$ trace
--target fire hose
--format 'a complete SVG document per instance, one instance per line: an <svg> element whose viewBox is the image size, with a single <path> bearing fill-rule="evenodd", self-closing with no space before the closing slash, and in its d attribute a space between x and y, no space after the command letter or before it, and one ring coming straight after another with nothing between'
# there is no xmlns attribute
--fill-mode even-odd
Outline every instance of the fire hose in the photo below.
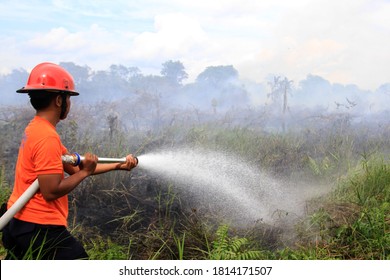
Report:
<svg viewBox="0 0 390 280"><path fill-rule="evenodd" d="M0 218L0 232L8 223L25 205L34 195L39 189L39 183L37 178L26 190L15 202ZM71 155L63 155L61 158L63 163L71 164L77 167L84 159L84 157L76 153ZM102 158L98 157L98 163L125 163L127 158ZM136 156L135 158L138 164L138 159Z"/></svg>

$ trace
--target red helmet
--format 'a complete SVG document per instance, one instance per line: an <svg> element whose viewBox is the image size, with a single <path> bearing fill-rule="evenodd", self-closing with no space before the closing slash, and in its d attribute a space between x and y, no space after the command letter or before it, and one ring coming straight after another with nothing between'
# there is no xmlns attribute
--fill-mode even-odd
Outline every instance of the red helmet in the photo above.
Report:
<svg viewBox="0 0 390 280"><path fill-rule="evenodd" d="M70 95L79 95L79 93L75 91L75 86L73 78L67 71L58 65L48 62L39 64L34 67L29 76L26 86L16 91L16 92L21 93L28 93L39 90L44 90L56 92L62 92L66 93Z"/></svg>

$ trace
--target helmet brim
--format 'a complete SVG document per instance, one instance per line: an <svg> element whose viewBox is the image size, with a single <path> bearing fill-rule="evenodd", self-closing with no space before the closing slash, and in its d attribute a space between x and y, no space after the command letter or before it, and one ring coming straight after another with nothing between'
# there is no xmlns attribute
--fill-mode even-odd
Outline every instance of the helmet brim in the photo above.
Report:
<svg viewBox="0 0 390 280"><path fill-rule="evenodd" d="M39 91L44 91L56 93L65 93L71 96L78 96L79 94L78 92L74 91L61 90L55 89L45 88L39 89L35 88L33 89L26 87L24 87L15 91L18 93L31 93Z"/></svg>

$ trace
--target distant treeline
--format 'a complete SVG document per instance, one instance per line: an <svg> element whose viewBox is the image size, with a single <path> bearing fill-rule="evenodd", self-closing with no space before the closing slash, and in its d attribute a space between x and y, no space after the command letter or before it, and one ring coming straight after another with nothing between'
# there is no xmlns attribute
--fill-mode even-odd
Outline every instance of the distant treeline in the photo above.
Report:
<svg viewBox="0 0 390 280"><path fill-rule="evenodd" d="M78 100L91 104L103 101L107 102L120 100L126 98L135 98L140 95L144 95L149 102L160 102L162 106L178 107L183 108L189 107L216 111L221 110L228 110L232 108L254 107L267 105L277 107L282 113L294 106L306 108L320 107L329 110L342 109L367 113L386 110L390 95L390 83L384 84L374 91L361 90L357 85L351 85L333 84L321 77L309 74L304 81L293 81L281 75L270 75L268 79L260 83L241 79L237 70L231 65L210 66L198 75L194 82L186 83L188 75L184 66L180 61L174 61L170 60L162 64L160 75L144 75L138 67L119 65L111 65L106 71L96 71L87 66L81 66L71 62L65 62L59 63L74 76L77 89L81 94ZM0 76L0 105L11 105L22 104L27 100L14 91L25 84L29 73L23 69L15 69L11 73Z"/></svg>
<svg viewBox="0 0 390 280"><path fill-rule="evenodd" d="M162 64L160 75L144 75L138 67L129 67L121 65L111 65L106 71L96 71L87 66L79 66L72 62L59 63L74 76L76 88L80 95L72 99L73 111L79 115L87 111L89 121L93 122L92 116L98 120L96 125L101 127L104 119L104 126L112 131L119 127L128 130L159 130L167 127L215 122L223 126L234 126L258 128L264 130L286 132L293 129L322 128L326 131L330 128L345 129L351 125L366 126L377 129L388 123L390 92L390 83L383 85L374 91L365 91L354 85L333 84L319 76L309 75L302 81L294 81L280 75L270 75L269 79L260 83L241 79L237 70L231 65L210 66L200 73L193 82L186 82L188 75L182 62L170 60ZM9 113L16 114L12 106L29 106L28 96L14 92L26 84L29 73L23 69L17 69L6 75L0 76L0 104L2 119L10 119Z"/></svg>

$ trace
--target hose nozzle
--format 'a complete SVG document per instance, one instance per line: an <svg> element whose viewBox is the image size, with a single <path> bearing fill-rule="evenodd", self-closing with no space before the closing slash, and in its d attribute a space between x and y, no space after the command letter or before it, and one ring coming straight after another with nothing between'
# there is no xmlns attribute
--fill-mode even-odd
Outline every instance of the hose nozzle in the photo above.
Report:
<svg viewBox="0 0 390 280"><path fill-rule="evenodd" d="M63 163L65 163L70 164L74 166L78 166L81 162L82 158L78 153L74 153L74 154L67 155L63 155L61 158Z"/></svg>
<svg viewBox="0 0 390 280"><path fill-rule="evenodd" d="M74 166L78 166L84 158L84 156L80 156L77 152L73 154L68 155L64 155L60 158L62 158L62 162L65 163L70 164ZM104 158L98 157L98 163L125 163L126 161L126 157L122 158ZM137 165L139 161L137 157L133 157L136 159Z"/></svg>

